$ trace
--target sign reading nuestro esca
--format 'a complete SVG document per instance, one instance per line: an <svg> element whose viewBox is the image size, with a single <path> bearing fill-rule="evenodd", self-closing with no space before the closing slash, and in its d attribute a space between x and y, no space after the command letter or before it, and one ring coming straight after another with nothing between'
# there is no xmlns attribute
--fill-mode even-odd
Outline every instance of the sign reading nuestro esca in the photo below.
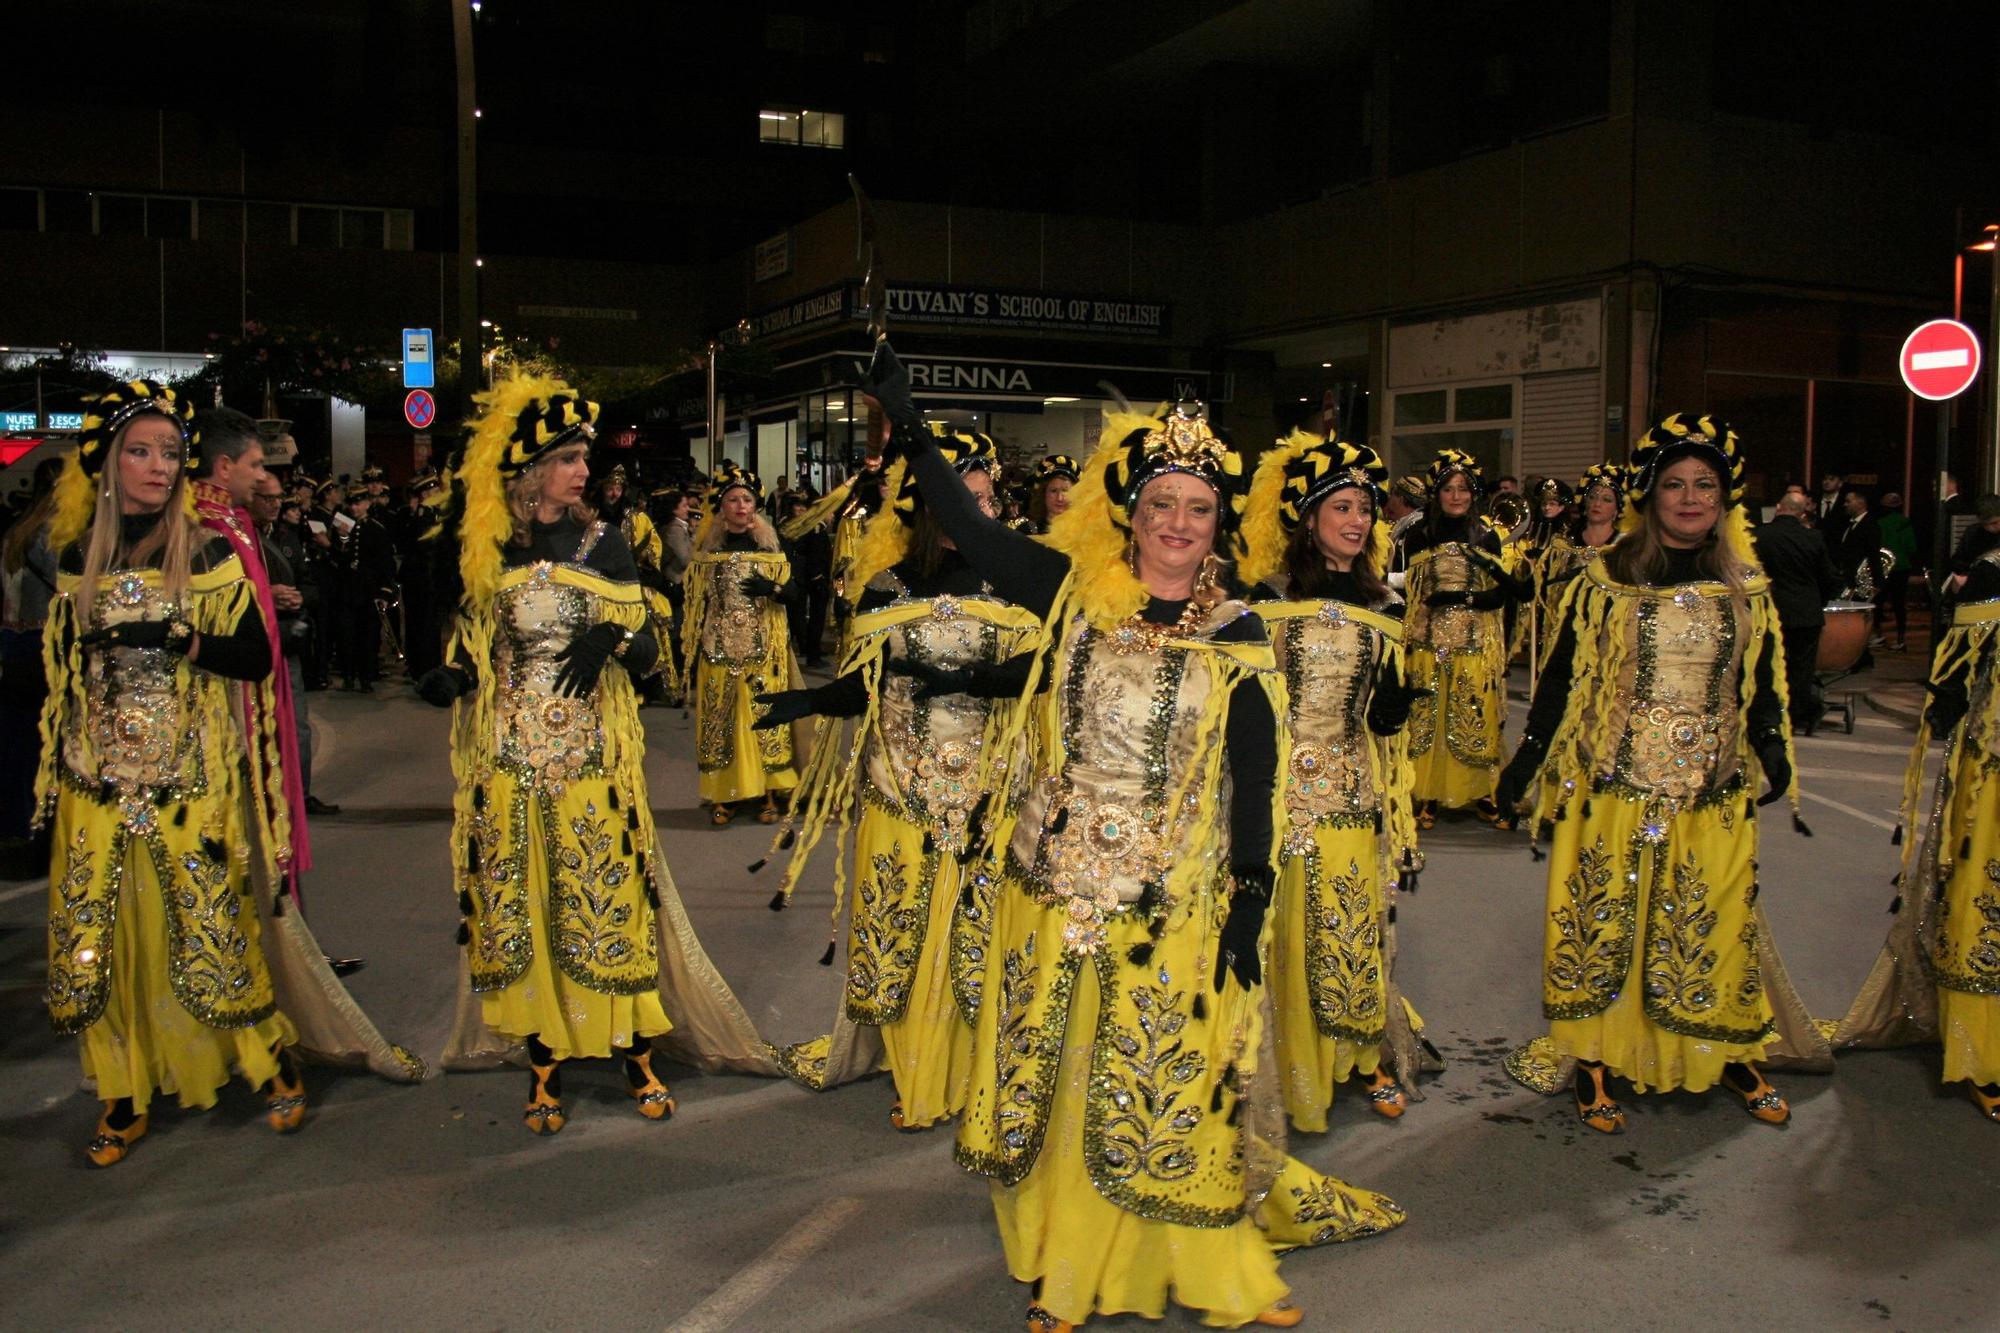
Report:
<svg viewBox="0 0 2000 1333"><path fill-rule="evenodd" d="M1166 303L992 288L903 284L886 287L885 300L891 325L930 324L1093 333L1129 337L1164 337L1171 308ZM786 336L845 321L857 308L849 285L819 290L751 317L755 338Z"/></svg>

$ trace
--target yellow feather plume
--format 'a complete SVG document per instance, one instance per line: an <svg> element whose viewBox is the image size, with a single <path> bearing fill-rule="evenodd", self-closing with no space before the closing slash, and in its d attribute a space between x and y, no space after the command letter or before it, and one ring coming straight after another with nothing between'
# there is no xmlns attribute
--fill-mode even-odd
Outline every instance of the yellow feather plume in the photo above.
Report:
<svg viewBox="0 0 2000 1333"><path fill-rule="evenodd" d="M82 537L90 526L95 510L96 498L94 481L85 471L76 455L72 453L55 483L55 497L50 524L50 547L59 554Z"/></svg>
<svg viewBox="0 0 2000 1333"><path fill-rule="evenodd" d="M473 398L481 412L474 422L458 474L464 485L464 510L459 529L459 562L465 605L477 608L491 603L502 570L504 545L513 536L513 517L506 498L506 484L499 470L521 411L532 402L560 395L577 396L571 387L553 376L521 375L497 383L494 388Z"/></svg>
<svg viewBox="0 0 2000 1333"><path fill-rule="evenodd" d="M885 500L867 520L845 583L848 597L857 604L868 583L881 573L903 560L908 552L911 530L896 513L889 499L899 494L906 474L907 461L899 457L890 467L884 483L883 493Z"/></svg>
<svg viewBox="0 0 2000 1333"><path fill-rule="evenodd" d="M1106 412L1098 447L1084 466L1082 478L1072 487L1070 508L1050 522L1049 543L1069 556L1072 562L1071 584L1089 622L1107 630L1144 608L1149 595L1126 560L1126 532L1114 522L1112 501L1103 482L1107 467L1124 458L1124 439L1135 430L1151 430L1159 424L1159 417L1135 412Z"/></svg>
<svg viewBox="0 0 2000 1333"><path fill-rule="evenodd" d="M1264 453L1253 476L1242 532L1247 552L1238 570L1242 582L1253 586L1269 578L1280 568L1289 539L1279 516L1286 468L1309 450L1324 445L1323 438L1297 429Z"/></svg>

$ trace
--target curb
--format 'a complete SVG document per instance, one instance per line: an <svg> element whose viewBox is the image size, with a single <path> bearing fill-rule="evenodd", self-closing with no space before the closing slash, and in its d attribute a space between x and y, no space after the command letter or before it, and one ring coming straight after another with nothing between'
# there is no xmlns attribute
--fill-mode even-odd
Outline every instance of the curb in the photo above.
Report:
<svg viewBox="0 0 2000 1333"><path fill-rule="evenodd" d="M1869 707L1877 713L1915 729L1919 726L1925 696L1921 686L1897 684L1880 686L1864 691L1862 697Z"/></svg>

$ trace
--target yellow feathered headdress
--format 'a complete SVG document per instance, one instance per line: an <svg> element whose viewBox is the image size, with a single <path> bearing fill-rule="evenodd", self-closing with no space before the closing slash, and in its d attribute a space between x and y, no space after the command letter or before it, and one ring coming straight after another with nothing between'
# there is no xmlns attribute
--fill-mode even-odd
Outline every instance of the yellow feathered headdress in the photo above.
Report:
<svg viewBox="0 0 2000 1333"><path fill-rule="evenodd" d="M86 408L75 451L57 479L50 528L50 546L59 553L82 536L89 527L96 507L96 482L111 455L118 433L133 419L148 412L164 416L178 427L184 442L184 471L197 467L199 433L194 427L195 408L192 402L180 399L171 388L147 379L135 379L84 400ZM192 487L182 486L183 499L192 517Z"/></svg>
<svg viewBox="0 0 2000 1333"><path fill-rule="evenodd" d="M861 592L875 576L905 559L921 496L906 459L898 457L884 483L884 496L892 498L867 522L846 585L857 602ZM998 467L997 445L989 435L971 431L952 432L939 423L929 423L936 447L961 475L978 469L991 475Z"/></svg>
<svg viewBox="0 0 2000 1333"><path fill-rule="evenodd" d="M1367 490L1373 503L1375 519L1371 527L1368 556L1377 573L1386 570L1390 552L1390 528L1382 517L1383 489L1389 478L1388 468L1370 446L1328 439L1297 430L1261 457L1252 481L1244 526L1246 554L1238 572L1246 584L1262 583L1280 568L1291 537L1323 499L1348 486Z"/></svg>
<svg viewBox="0 0 2000 1333"><path fill-rule="evenodd" d="M1132 412L1106 412L1098 446L1071 492L1071 506L1051 522L1047 541L1072 559L1071 583L1090 623L1108 629L1144 608L1149 596L1127 557L1132 506L1148 481L1172 471L1198 476L1218 491L1217 556L1237 555L1235 539L1247 497L1242 456L1198 414L1177 406L1160 417Z"/></svg>
<svg viewBox="0 0 2000 1333"><path fill-rule="evenodd" d="M1743 461L1738 437L1728 424L1710 415L1675 413L1665 418L1636 441L1624 475L1626 504L1619 523L1620 534L1630 534L1641 524L1646 503L1666 466L1687 457L1697 457L1716 469L1722 483L1724 512L1720 520L1721 538L1744 565L1761 569L1746 511L1741 502L1745 493Z"/></svg>
<svg viewBox="0 0 2000 1333"><path fill-rule="evenodd" d="M503 547L513 534L513 516L506 497L506 486L553 449L593 436L598 405L584 400L564 382L552 376L521 375L503 381L473 399L478 410L462 458L450 474L454 500L460 502L455 524L448 515L444 530L456 530L463 601L468 606L482 606L494 595L503 563Z"/></svg>

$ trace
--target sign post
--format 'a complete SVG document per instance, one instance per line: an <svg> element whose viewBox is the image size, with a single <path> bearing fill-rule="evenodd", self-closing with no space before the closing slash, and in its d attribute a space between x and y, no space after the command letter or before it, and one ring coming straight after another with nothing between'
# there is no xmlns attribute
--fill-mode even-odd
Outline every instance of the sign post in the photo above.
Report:
<svg viewBox="0 0 2000 1333"><path fill-rule="evenodd" d="M1944 594L1950 583L1950 522L1944 485L1948 471L1951 409L1947 403L1975 383L1982 362L1979 340L1969 327L1952 319L1933 319L1917 327L1907 338L1899 355L1899 370L1908 390L1919 397L1938 403L1936 437L1936 502L1932 599L1934 640L1944 627L1941 619Z"/></svg>
<svg viewBox="0 0 2000 1333"><path fill-rule="evenodd" d="M422 328L404 328L402 332L402 354L403 386L407 389L435 389L435 369L432 330Z"/></svg>

